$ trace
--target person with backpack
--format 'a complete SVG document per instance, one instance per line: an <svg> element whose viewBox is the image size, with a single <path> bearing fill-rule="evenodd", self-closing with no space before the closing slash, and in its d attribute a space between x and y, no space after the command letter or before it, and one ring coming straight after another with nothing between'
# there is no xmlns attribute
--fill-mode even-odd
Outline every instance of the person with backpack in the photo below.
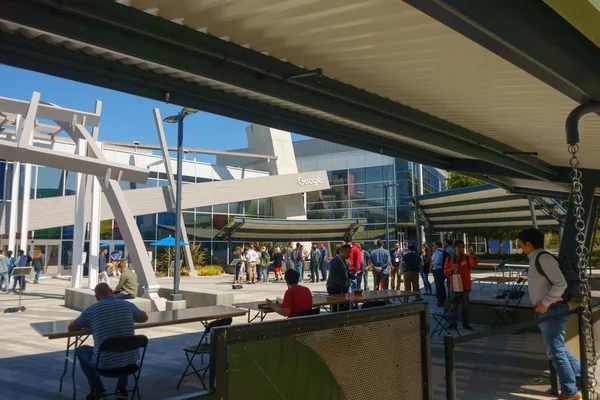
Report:
<svg viewBox="0 0 600 400"><path fill-rule="evenodd" d="M521 249L529 257L528 282L528 290L531 301L535 306L535 313L537 317L559 314L570 310L568 302L569 286L568 282L560 268L558 260L551 254L544 250L544 234L536 228L530 228L519 232L518 237ZM579 361L569 350L564 343L565 335L565 329L570 317L569 315L560 318L542 322L538 324L548 355L555 369L559 379L561 388L561 395L558 399L567 400L579 400L578 385L581 379L581 366Z"/></svg>
<svg viewBox="0 0 600 400"><path fill-rule="evenodd" d="M457 314L458 303L456 296L462 296L462 302L463 328L469 330L474 330L470 325L470 294L472 289L471 270L478 266L478 260L472 248L469 251L469 255L465 254L465 244L462 240L458 240L454 243L455 255L447 257L444 269L444 274L450 278L450 286L451 292L449 314L451 316L450 323L446 328L451 329L456 328L457 322Z"/></svg>
<svg viewBox="0 0 600 400"><path fill-rule="evenodd" d="M447 298L446 293L446 289L445 285L446 277L444 271L444 267L447 256L442 247L442 243L438 241L434 243L433 252L431 258L431 267L433 271L434 280L435 288L435 294L437 298L437 306L442 307L444 302Z"/></svg>
<svg viewBox="0 0 600 400"><path fill-rule="evenodd" d="M319 270L321 259L321 253L316 244L312 244L312 249L310 255L311 278L311 283L319 282Z"/></svg>

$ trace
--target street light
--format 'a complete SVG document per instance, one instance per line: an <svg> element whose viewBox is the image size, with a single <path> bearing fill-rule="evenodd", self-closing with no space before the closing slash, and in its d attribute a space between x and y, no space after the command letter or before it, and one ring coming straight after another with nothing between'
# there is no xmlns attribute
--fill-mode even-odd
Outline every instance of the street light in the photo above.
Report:
<svg viewBox="0 0 600 400"><path fill-rule="evenodd" d="M180 253L181 233L182 195L181 197L182 181L183 145L183 121L186 116L197 113L198 111L194 109L185 107L176 115L165 117L164 122L169 123L178 123L177 158L177 170L176 193L175 247L174 268L174 285L172 297L172 300L182 300L183 298L179 291L179 286L180 278L179 274L180 270ZM194 268L194 266L189 266L189 268Z"/></svg>
<svg viewBox="0 0 600 400"><path fill-rule="evenodd" d="M389 209L388 194L388 188L398 186L398 184L389 182L381 185L376 185L373 187L380 188L384 188L385 206L385 212L386 220L385 224L386 236L386 248L390 249L389 248L389 214L388 207Z"/></svg>

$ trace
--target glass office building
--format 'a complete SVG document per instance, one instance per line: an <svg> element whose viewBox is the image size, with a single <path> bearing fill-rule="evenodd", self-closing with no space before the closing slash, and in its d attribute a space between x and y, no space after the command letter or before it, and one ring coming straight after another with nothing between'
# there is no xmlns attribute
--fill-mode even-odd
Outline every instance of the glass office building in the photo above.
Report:
<svg viewBox="0 0 600 400"><path fill-rule="evenodd" d="M304 140L293 143L298 172L326 170L332 188L305 193L307 219L363 218L366 222L362 231L355 235L358 240L369 242L385 237L386 220L389 225L391 239L412 242L416 240L413 213L409 204L412 195L445 190L445 173L433 168L320 140ZM244 216L260 218L273 218L272 199L264 198L249 201L228 203L193 209L184 210L184 219L189 243L201 243L213 263L224 263L227 258L227 242L215 237L234 216ZM233 167L245 163L230 156L218 156L216 165L196 161L188 154L183 167L183 184L266 176L270 173L264 170ZM59 265L67 268L72 264L73 226L62 226L57 220L57 227L29 232L29 245L41 250L47 257L47 265ZM76 191L76 173L32 165L30 199L37 199L74 195ZM168 212L137 216L136 221L148 250L157 256L165 249L154 247L150 243L175 233L175 213ZM140 151L118 146L105 146L103 151L108 160L142 166L148 165L162 158L149 151ZM127 255L127 249L115 220L103 220L100 229L100 243L110 250L117 249ZM167 186L167 178L163 167L151 167L148 180L144 185L121 181L120 185L125 190ZM0 199L6 207L10 202L13 163L0 161ZM74 152L75 147L72 143L62 142L58 139L51 145L61 151ZM19 198L23 199L25 168L21 165ZM0 246L6 249L8 244L7 234L0 237ZM29 220L33 221L41 216L29 215ZM232 248L245 243L233 241ZM393 184L387 190L387 198L384 187ZM386 216L386 197L389 211Z"/></svg>

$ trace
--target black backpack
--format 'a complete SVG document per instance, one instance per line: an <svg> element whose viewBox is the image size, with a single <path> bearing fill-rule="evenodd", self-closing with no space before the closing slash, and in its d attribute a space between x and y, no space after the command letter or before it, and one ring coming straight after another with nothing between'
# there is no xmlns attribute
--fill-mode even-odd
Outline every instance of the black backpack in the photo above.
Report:
<svg viewBox="0 0 600 400"><path fill-rule="evenodd" d="M559 263L559 268L567 283L567 287L562 296L562 298L565 302L580 303L583 301L583 296L580 291L580 282L578 270L574 265L569 265L566 258L562 264L557 257L546 251L542 251L536 255L535 264L538 273L546 278L551 285L552 283L542 268L539 260L541 256L546 254L551 256Z"/></svg>

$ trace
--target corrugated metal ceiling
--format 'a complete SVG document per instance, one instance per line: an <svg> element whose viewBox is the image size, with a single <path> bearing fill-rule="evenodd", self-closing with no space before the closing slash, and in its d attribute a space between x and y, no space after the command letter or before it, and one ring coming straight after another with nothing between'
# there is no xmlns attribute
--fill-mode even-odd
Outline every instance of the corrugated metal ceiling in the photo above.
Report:
<svg viewBox="0 0 600 400"><path fill-rule="evenodd" d="M568 166L568 156L565 149L564 122L568 113L578 104L527 73L403 2L396 0L249 0L242 1L211 0L125 0L119 2L172 21L310 69L322 68L326 75L463 126L527 152L537 150L541 159L555 165ZM581 121L581 139L586 145L581 148L582 167L600 169L600 158L595 156L600 150L600 139L596 133L600 130L600 117L590 114Z"/></svg>

